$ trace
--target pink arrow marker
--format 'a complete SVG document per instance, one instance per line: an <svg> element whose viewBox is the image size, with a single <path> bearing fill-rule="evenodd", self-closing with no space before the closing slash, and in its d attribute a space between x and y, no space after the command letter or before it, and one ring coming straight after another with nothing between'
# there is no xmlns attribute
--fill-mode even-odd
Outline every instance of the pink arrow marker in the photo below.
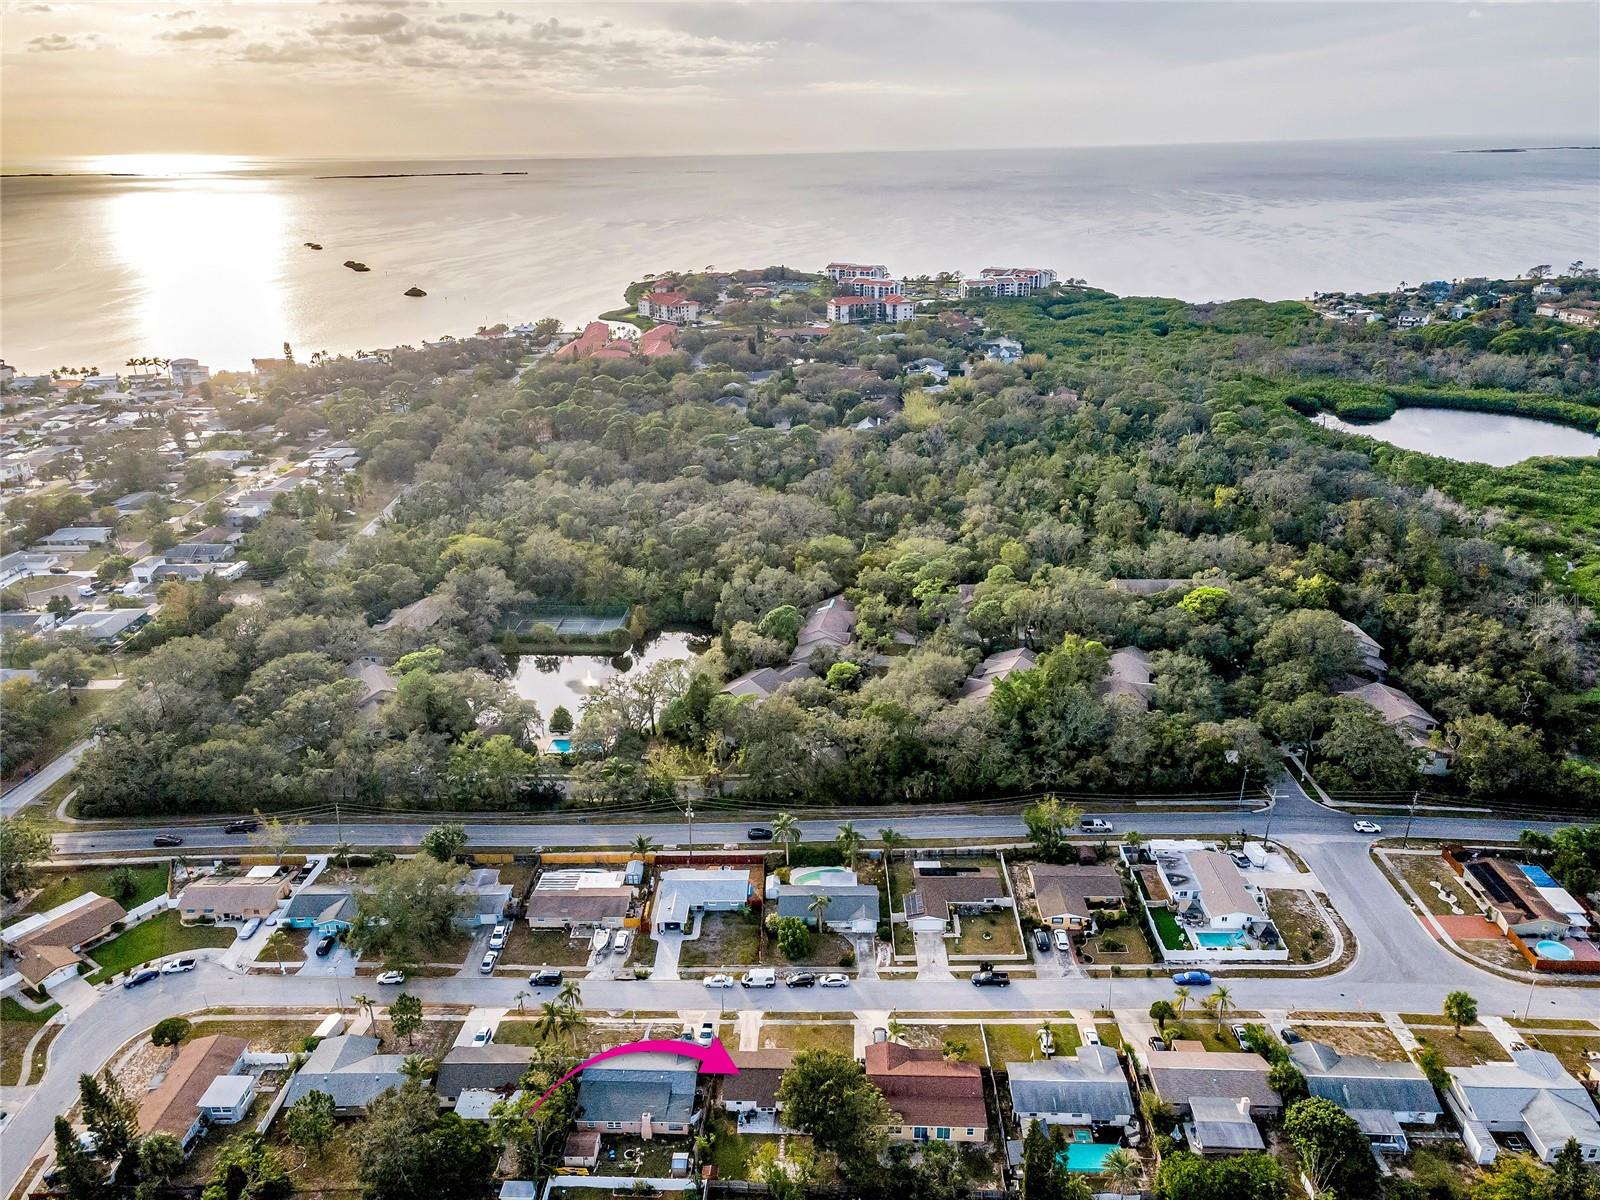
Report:
<svg viewBox="0 0 1600 1200"><path fill-rule="evenodd" d="M737 1074L739 1070L718 1037L714 1038L709 1047L678 1040L641 1040L608 1049L586 1060L561 1077L528 1108L529 1115L536 1111L554 1091L589 1067L606 1060L626 1055L649 1053L664 1053L682 1057L691 1057L700 1060L699 1073L716 1075Z"/></svg>

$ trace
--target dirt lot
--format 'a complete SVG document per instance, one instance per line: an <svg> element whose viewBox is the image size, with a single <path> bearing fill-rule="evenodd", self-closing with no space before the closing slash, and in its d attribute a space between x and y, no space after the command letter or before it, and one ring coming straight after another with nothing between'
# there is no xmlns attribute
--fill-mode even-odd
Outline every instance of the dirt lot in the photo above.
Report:
<svg viewBox="0 0 1600 1200"><path fill-rule="evenodd" d="M1432 1027L1410 1026L1420 1041L1436 1048L1447 1066L1471 1066L1486 1062L1509 1061L1510 1056L1493 1036L1481 1028L1464 1028L1458 1038L1450 1027Z"/></svg>
<svg viewBox="0 0 1600 1200"><path fill-rule="evenodd" d="M729 913L703 916L699 938L681 943L680 966L691 967L741 966L757 963L761 931L758 918L753 914Z"/></svg>
<svg viewBox="0 0 1600 1200"><path fill-rule="evenodd" d="M1327 1044L1340 1053L1365 1055L1385 1061L1403 1061L1406 1057L1403 1049L1390 1031L1381 1024L1365 1025L1309 1025L1301 1023L1294 1027L1304 1038Z"/></svg>

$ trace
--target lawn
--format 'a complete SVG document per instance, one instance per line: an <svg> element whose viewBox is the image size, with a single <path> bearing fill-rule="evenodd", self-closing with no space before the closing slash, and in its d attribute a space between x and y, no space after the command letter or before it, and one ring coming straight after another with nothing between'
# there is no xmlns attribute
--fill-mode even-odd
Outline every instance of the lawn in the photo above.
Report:
<svg viewBox="0 0 1600 1200"><path fill-rule="evenodd" d="M58 905L90 892L117 899L112 893L110 879L119 867L80 867L63 871L49 871L41 873L42 889L16 914L19 916L46 911ZM143 866L128 865L135 878L135 890L131 896L119 901L126 908L133 908L163 893L167 887L168 865L162 862Z"/></svg>
<svg viewBox="0 0 1600 1200"><path fill-rule="evenodd" d="M1559 1036L1541 1032L1528 1040L1536 1047L1556 1055L1568 1071L1581 1078L1589 1062L1587 1055L1592 1052L1600 1052L1600 1036Z"/></svg>
<svg viewBox="0 0 1600 1200"><path fill-rule="evenodd" d="M1086 941L1083 948L1095 964L1106 966L1135 966L1148 965L1156 961L1145 928L1133 920L1126 924L1107 929ZM1121 949L1106 949L1108 940Z"/></svg>
<svg viewBox="0 0 1600 1200"><path fill-rule="evenodd" d="M823 1024L801 1023L762 1023L761 1038L763 1048L783 1048L798 1051L820 1049L834 1051L849 1057L853 1055L853 1030L851 1025L841 1023Z"/></svg>
<svg viewBox="0 0 1600 1200"><path fill-rule="evenodd" d="M749 1178L750 1162L760 1148L769 1143L781 1143L781 1138L771 1135L738 1134L736 1123L731 1114L717 1108L708 1116L708 1132L712 1138L711 1162L719 1179L745 1180Z"/></svg>
<svg viewBox="0 0 1600 1200"><path fill-rule="evenodd" d="M988 1046L991 1068L1002 1071L1006 1062L1033 1061L1043 1057L1039 1047L1038 1035L1045 1022L1035 1024L989 1023L982 1026ZM1081 1043L1081 1036L1076 1025L1070 1021L1050 1022L1055 1045L1055 1053L1059 1056L1071 1056Z"/></svg>
<svg viewBox="0 0 1600 1200"><path fill-rule="evenodd" d="M8 996L0 999L0 1086L14 1086L20 1081L23 1051L40 1026L49 1020L59 1009L58 1005L50 1004L42 1012L33 1012Z"/></svg>
<svg viewBox="0 0 1600 1200"><path fill-rule="evenodd" d="M1148 910L1159 933L1165 949L1176 951L1191 949L1187 934L1182 931L1171 911L1163 907L1153 907Z"/></svg>
<svg viewBox="0 0 1600 1200"><path fill-rule="evenodd" d="M1437 1049L1446 1066L1461 1067L1477 1065L1485 1062L1508 1061L1510 1056L1495 1038L1485 1030L1469 1028L1462 1031L1458 1038L1450 1028L1426 1029L1413 1026L1412 1029L1420 1041Z"/></svg>
<svg viewBox="0 0 1600 1200"><path fill-rule="evenodd" d="M691 1150L691 1139L674 1137L645 1140L635 1136L608 1134L602 1138L599 1172L608 1175L634 1175L653 1178L666 1177L669 1173L673 1153Z"/></svg>
<svg viewBox="0 0 1600 1200"><path fill-rule="evenodd" d="M759 918L753 913L742 912L702 916L699 938L682 942L679 965L687 967L742 966L758 962L761 932Z"/></svg>
<svg viewBox="0 0 1600 1200"><path fill-rule="evenodd" d="M183 926L176 911L169 910L124 932L89 951L88 955L100 968L88 976L89 983L97 983L163 956L206 947L226 947L234 941L236 930L229 928L203 925Z"/></svg>
<svg viewBox="0 0 1600 1200"><path fill-rule="evenodd" d="M902 1031L898 1040L908 1046L920 1049L942 1050L946 1041L960 1044L965 1048L958 1060L978 1064L984 1064L984 1048L982 1027L977 1024L908 1024Z"/></svg>
<svg viewBox="0 0 1600 1200"><path fill-rule="evenodd" d="M1239 1047L1228 1028L1232 1018L1225 1020L1220 1032L1214 1019L1192 1017L1184 1021L1170 1022L1166 1025L1166 1037L1169 1043L1178 1040L1191 1040L1203 1043L1205 1050L1212 1052L1237 1052Z"/></svg>
<svg viewBox="0 0 1600 1200"><path fill-rule="evenodd" d="M960 919L960 933L951 949L953 955L977 956L988 955L1018 955L1024 953L1017 926L1016 917L1011 909L963 915Z"/></svg>
<svg viewBox="0 0 1600 1200"><path fill-rule="evenodd" d="M1457 898L1457 907L1464 913L1474 913L1478 910L1458 878L1437 853L1420 854L1388 853L1382 856L1387 864L1411 886L1428 912L1437 915L1452 915L1451 906L1440 898L1438 891L1431 884L1436 881Z"/></svg>
<svg viewBox="0 0 1600 1200"><path fill-rule="evenodd" d="M198 1018L193 1020L192 1038L216 1034L240 1037L246 1041L251 1051L263 1053L289 1053L301 1050L306 1039L314 1033L321 1021L313 1019L299 1020L279 1018L236 1018L216 1019Z"/></svg>

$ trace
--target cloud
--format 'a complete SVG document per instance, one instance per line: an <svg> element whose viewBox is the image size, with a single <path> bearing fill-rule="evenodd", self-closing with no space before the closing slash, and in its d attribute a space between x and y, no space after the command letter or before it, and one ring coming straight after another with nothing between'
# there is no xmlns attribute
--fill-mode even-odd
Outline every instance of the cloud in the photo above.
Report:
<svg viewBox="0 0 1600 1200"><path fill-rule="evenodd" d="M218 25L200 25L185 29L171 31L160 35L163 40L178 42L211 41L227 39L239 32L236 28Z"/></svg>
<svg viewBox="0 0 1600 1200"><path fill-rule="evenodd" d="M26 45L30 52L61 52L92 48L96 39L94 35L70 36L57 33L32 38Z"/></svg>

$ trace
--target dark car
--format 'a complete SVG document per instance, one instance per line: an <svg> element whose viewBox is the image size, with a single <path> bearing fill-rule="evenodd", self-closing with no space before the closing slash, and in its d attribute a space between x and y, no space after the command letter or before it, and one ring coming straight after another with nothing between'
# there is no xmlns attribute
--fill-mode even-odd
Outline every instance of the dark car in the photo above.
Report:
<svg viewBox="0 0 1600 1200"><path fill-rule="evenodd" d="M254 819L239 819L227 823L224 827L224 832L228 834L246 834L255 832L260 829L260 822Z"/></svg>
<svg viewBox="0 0 1600 1200"><path fill-rule="evenodd" d="M770 840L775 836L771 828L763 826L752 826L747 831L747 839L753 841L765 841Z"/></svg>
<svg viewBox="0 0 1600 1200"><path fill-rule="evenodd" d="M1283 1026L1279 1031L1280 1037L1283 1042L1288 1045L1292 1045L1300 1043L1303 1039L1295 1030L1288 1026Z"/></svg>
<svg viewBox="0 0 1600 1200"><path fill-rule="evenodd" d="M131 973L123 985L126 990L143 985L159 978L159 972L154 969L145 968Z"/></svg>
<svg viewBox="0 0 1600 1200"><path fill-rule="evenodd" d="M529 980L530 985L536 987L555 987L560 985L563 977L561 970L548 968L537 971L530 975Z"/></svg>
<svg viewBox="0 0 1600 1200"><path fill-rule="evenodd" d="M152 845L159 848L166 847L176 847L184 845L184 840L181 836L174 834L162 834L154 836Z"/></svg>
<svg viewBox="0 0 1600 1200"><path fill-rule="evenodd" d="M1208 972L1196 969L1191 969L1178 972L1172 976L1173 983L1180 986L1209 986L1212 982L1212 977Z"/></svg>
<svg viewBox="0 0 1600 1200"><path fill-rule="evenodd" d="M338 939L336 935L330 934L324 936L317 946L315 951L316 957L327 957L331 952L337 943Z"/></svg>
<svg viewBox="0 0 1600 1200"><path fill-rule="evenodd" d="M817 977L813 972L805 971L789 973L785 978L785 985L790 988L811 987L816 985Z"/></svg>
<svg viewBox="0 0 1600 1200"><path fill-rule="evenodd" d="M1158 1035L1151 1035L1148 1040L1148 1044L1151 1050L1156 1051L1167 1051L1168 1045L1164 1039Z"/></svg>
<svg viewBox="0 0 1600 1200"><path fill-rule="evenodd" d="M971 977L972 984L977 987L1009 987L1011 981L1008 972L989 969L976 971Z"/></svg>
<svg viewBox="0 0 1600 1200"><path fill-rule="evenodd" d="M1042 952L1047 952L1051 950L1052 944L1050 932L1043 928L1038 928L1034 930L1034 942L1038 950Z"/></svg>

